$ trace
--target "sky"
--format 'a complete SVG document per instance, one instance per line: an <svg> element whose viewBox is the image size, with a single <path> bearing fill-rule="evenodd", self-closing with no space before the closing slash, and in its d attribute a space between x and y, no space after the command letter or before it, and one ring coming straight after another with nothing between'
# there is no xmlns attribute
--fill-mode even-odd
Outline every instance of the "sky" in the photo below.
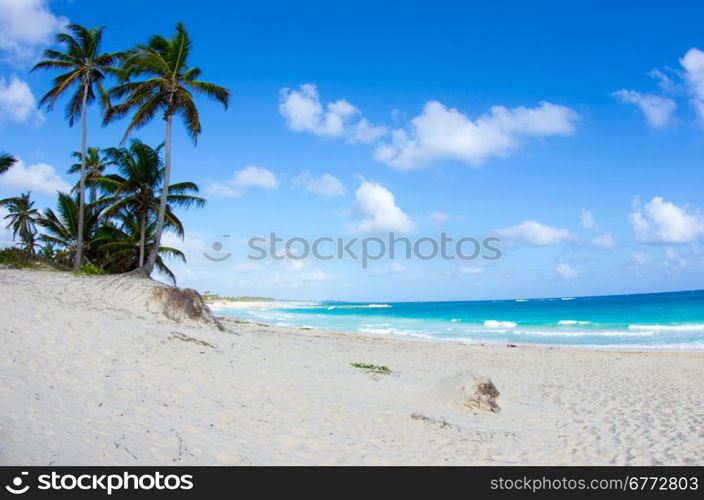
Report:
<svg viewBox="0 0 704 500"><path fill-rule="evenodd" d="M57 190L68 190L77 180L66 172L80 143L80 127L69 128L61 105L51 112L36 107L55 74L29 71L45 48L53 46L53 36L69 22L105 27L104 50L124 50L156 33L171 35L177 21L184 21L194 41L190 64L203 69L203 79L227 87L233 95L228 109L202 98L197 101L204 130L195 146L177 121L174 128L173 181L195 181L208 201L206 208L179 212L187 233L183 241L169 234L165 242L186 252L188 263L170 262L180 285L230 295L270 296L284 299L380 301L454 300L595 295L701 289L704 281L704 8L700 2L576 2L269 2L163 1L106 3L83 0L0 0L0 150L14 154L22 161L0 179L0 198L30 190L39 207L54 206ZM289 258L253 261L246 241L253 237L268 237L272 232L285 239L386 237L390 231L414 241L422 237L500 238L501 259L383 259L370 262L366 269L352 259ZM102 147L118 146L126 129L125 120L102 128L100 108L93 106L88 113L88 145ZM155 146L164 139L164 121L156 120L133 135ZM11 244L11 233L1 231L0 244Z"/></svg>

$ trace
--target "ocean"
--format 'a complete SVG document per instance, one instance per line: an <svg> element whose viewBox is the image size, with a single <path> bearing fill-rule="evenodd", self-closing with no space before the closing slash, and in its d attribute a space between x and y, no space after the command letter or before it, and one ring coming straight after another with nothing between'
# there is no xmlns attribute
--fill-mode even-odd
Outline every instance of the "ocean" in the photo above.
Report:
<svg viewBox="0 0 704 500"><path fill-rule="evenodd" d="M216 313L269 324L297 327L317 328L376 335L443 341L460 341L476 343L519 344L532 344L594 348L667 349L704 349L704 290L695 291L607 296L479 301L359 303L347 302L273 302L270 306L232 309L220 308Z"/></svg>

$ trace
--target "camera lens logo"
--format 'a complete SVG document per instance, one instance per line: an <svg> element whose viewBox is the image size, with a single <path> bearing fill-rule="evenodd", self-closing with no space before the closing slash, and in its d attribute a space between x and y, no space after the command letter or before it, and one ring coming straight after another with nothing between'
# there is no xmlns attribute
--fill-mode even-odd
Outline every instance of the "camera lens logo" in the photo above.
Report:
<svg viewBox="0 0 704 500"><path fill-rule="evenodd" d="M22 486L23 482L23 478L21 476L27 476L28 472L23 471L20 476L13 478L12 485L6 485L5 487L7 491L13 494L23 494L29 490L29 485Z"/></svg>
<svg viewBox="0 0 704 500"><path fill-rule="evenodd" d="M204 251L203 255L205 258L213 262L222 262L228 259L232 254L229 252L223 255L216 255L214 256ZM218 254L223 250L223 244L219 241L215 241L211 247L214 252ZM228 238L231 236L228 234L224 234L222 238Z"/></svg>

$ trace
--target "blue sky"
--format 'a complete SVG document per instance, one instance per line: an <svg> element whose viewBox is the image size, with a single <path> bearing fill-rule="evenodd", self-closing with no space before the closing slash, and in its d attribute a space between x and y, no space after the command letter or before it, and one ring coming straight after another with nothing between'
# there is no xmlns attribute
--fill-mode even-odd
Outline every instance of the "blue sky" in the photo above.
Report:
<svg viewBox="0 0 704 500"><path fill-rule="evenodd" d="M205 209L181 213L188 235L184 242L170 242L187 252L189 263L173 265L180 285L227 294L268 295L282 298L373 300L448 300L631 293L701 288L704 275L704 195L704 52L704 9L695 2L648 3L588 2L495 3L477 2L305 2L265 2L235 6L231 2L125 1L113 4L86 1L0 0L0 147L23 160L17 171L0 177L0 198L31 188L40 206L54 205L53 191L75 181L65 173L80 142L79 128L69 128L61 110L36 112L36 101L48 90L51 75L27 72L66 20L90 26L106 25L105 50L123 50L155 33L171 34L178 19L185 22L194 40L191 64L203 68L203 79L229 87L233 96L230 110L201 99L202 136L195 148L178 124L174 137L174 179L198 182L209 201ZM378 261L365 270L351 261L248 262L244 239L276 232L284 237L362 237L391 231L413 238L445 232L455 236L501 236L503 257L496 262ZM124 121L102 129L97 107L89 113L89 145L116 146L125 130ZM136 134L155 145L163 138L163 123L156 121ZM232 257L218 264L201 255L219 240Z"/></svg>

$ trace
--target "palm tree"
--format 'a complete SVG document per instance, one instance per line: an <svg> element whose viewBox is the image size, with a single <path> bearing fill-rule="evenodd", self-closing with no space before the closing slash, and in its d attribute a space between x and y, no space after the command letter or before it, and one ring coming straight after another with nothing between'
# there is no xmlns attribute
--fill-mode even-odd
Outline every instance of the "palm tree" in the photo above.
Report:
<svg viewBox="0 0 704 500"><path fill-rule="evenodd" d="M162 196L162 184L164 177L164 167L160 155L162 144L155 149L137 139L132 139L128 148L109 148L105 154L116 167L119 173L106 176L91 182L101 186L109 195L98 202L105 207L104 215L110 217L125 211L133 215L138 224L139 232L139 268L144 267L147 227L153 216L159 212ZM170 185L166 193L165 224L183 238L183 226L173 212L173 207L189 208L193 205L201 208L207 200L190 194L199 192L198 186L190 181Z"/></svg>
<svg viewBox="0 0 704 500"><path fill-rule="evenodd" d="M139 259L143 257L144 244L143 240L146 232L146 242L152 245L155 232L155 221L148 223L145 229L131 213L124 211L118 217L121 221L119 228L112 224L101 227L97 236L93 241L101 256L101 267L108 273L119 273L133 270L141 266ZM155 262L155 268L167 277L172 283L176 284L176 277L164 262L163 256L168 256L186 262L185 255L177 249L160 245L159 253Z"/></svg>
<svg viewBox="0 0 704 500"><path fill-rule="evenodd" d="M80 207L80 196L72 196L67 193L58 192L56 212L49 208L45 209L44 213L39 223L47 232L39 237L46 243L56 248L55 256L60 259L74 259L79 247L79 241L83 244L87 254L91 254L93 240L99 227L99 211L90 205L84 208L84 223L81 229L83 234L79 234Z"/></svg>
<svg viewBox="0 0 704 500"><path fill-rule="evenodd" d="M192 92L204 95L220 102L227 110L230 94L228 90L220 86L199 80L201 73L199 68L188 68L188 62L191 46L191 39L183 23L177 23L175 36L168 38L155 34L146 45L140 45L122 55L121 78L123 82L110 90L109 95L119 99L124 98L123 102L108 109L105 119L106 123L122 117L134 109L134 114L123 138L123 143L131 132L149 123L159 113L166 123L164 185L169 185L171 170L171 134L173 117L178 114L182 117L187 131L195 144L201 131L199 116ZM168 190L162 190L154 239L147 261L143 267L143 272L150 275L155 264L164 227ZM130 79L144 77L143 81L130 81Z"/></svg>
<svg viewBox="0 0 704 500"><path fill-rule="evenodd" d="M5 173L12 166L17 162L16 158L11 155L4 153L0 153L0 174Z"/></svg>
<svg viewBox="0 0 704 500"><path fill-rule="evenodd" d="M109 107L109 102L103 84L106 74L116 72L112 66L117 54L109 53L101 53L100 48L104 27L90 29L77 24L71 24L67 26L68 33L60 33L56 35L56 43L65 45L65 52L49 49L44 51L44 59L34 66L32 71L39 69L56 69L65 72L56 77L53 82L54 86L40 101L40 106L46 104L48 110L53 109L57 99L71 89L76 88L65 109L69 125L73 126L74 120L80 115L82 131L81 136L81 158L78 224L78 238L73 267L77 270L81 264L83 244L82 236L83 232L85 204L86 131L86 107L96 99L95 87L104 107Z"/></svg>
<svg viewBox="0 0 704 500"><path fill-rule="evenodd" d="M34 206L34 202L30 198L30 191L19 196L0 200L0 207L6 207L9 213L3 218L9 221L5 229L13 229L13 239L19 237L20 241L24 244L24 250L30 255L34 256L34 249L36 245L36 224L41 222L41 214Z"/></svg>
<svg viewBox="0 0 704 500"><path fill-rule="evenodd" d="M86 184L90 184L90 181L102 177L104 172L111 162L101 151L100 148L92 147L88 147L87 150L85 168L85 180ZM81 152L75 151L70 155L77 159L78 163L73 164L69 169L67 173L72 174L80 172L83 166L82 162L83 156ZM97 199L97 184L94 183L90 185L91 191L90 204L95 203ZM80 180L74 189L75 190L80 190Z"/></svg>

